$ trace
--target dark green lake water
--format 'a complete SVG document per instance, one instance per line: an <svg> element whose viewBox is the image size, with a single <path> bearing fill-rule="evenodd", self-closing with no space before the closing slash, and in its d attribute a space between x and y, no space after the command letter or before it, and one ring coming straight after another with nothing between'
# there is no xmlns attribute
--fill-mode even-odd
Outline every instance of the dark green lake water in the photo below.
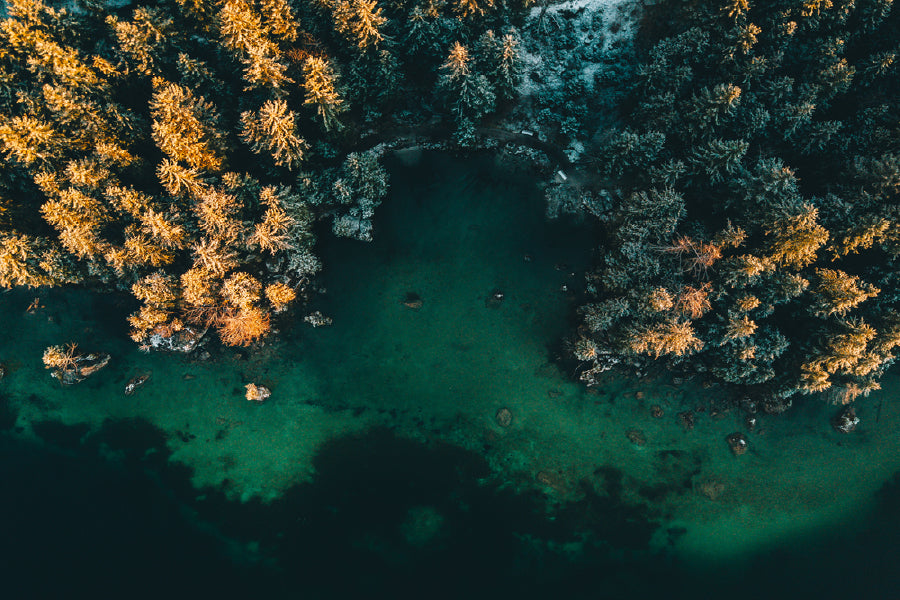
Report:
<svg viewBox="0 0 900 600"><path fill-rule="evenodd" d="M545 221L535 179L525 171L487 159L458 160L440 154L391 158L392 191L377 217L374 244L322 238L325 292L313 305L335 319L332 328L315 329L284 322L279 339L254 354L211 347L211 361L138 353L125 336L129 300L81 291L14 291L0 295L0 358L10 372L0 384L0 566L4 598L156 597L477 598L826 597L893 598L900 579L900 502L897 376L858 408L863 424L853 436L838 436L827 423L834 409L812 398L781 418L763 417L746 456L731 457L723 437L742 426L742 415L698 413L696 429L686 434L677 424L677 411L707 407L719 392L690 381L676 386L665 372L639 381L618 373L592 394L572 381L570 366L557 360L589 259L590 229ZM45 345L70 341L114 355L108 368L74 388L61 389L39 363ZM270 386L274 396L261 406L243 400L243 385L252 381ZM125 382L136 373L153 373L147 384L131 398L122 394ZM411 311L400 303L407 291L421 295L423 308ZM643 431L648 444L638 448L624 435L629 428ZM514 415L510 427L498 427L494 415L503 407ZM708 481L722 485L715 499L699 492ZM498 307L484 301L496 288L505 294ZM23 311L36 295L45 307L32 314ZM663 406L664 419L650 417L650 404Z"/></svg>

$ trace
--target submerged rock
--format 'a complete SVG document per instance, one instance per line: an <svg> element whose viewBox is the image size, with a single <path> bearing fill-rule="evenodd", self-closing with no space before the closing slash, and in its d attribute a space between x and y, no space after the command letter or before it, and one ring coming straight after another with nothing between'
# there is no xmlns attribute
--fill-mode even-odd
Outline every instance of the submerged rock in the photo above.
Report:
<svg viewBox="0 0 900 600"><path fill-rule="evenodd" d="M271 396L271 391L265 386L250 383L245 386L246 390L245 398L249 401L262 402Z"/></svg>
<svg viewBox="0 0 900 600"><path fill-rule="evenodd" d="M130 396L141 386L150 378L150 374L141 374L130 379L127 383L125 387L125 395Z"/></svg>
<svg viewBox="0 0 900 600"><path fill-rule="evenodd" d="M58 368L52 371L51 376L59 380L62 385L72 385L82 381L91 375L101 370L106 366L111 358L109 354L103 353L96 354L92 354L73 356L70 363L64 367Z"/></svg>
<svg viewBox="0 0 900 600"><path fill-rule="evenodd" d="M753 399L748 396L744 396L739 400L739 404L741 408L749 414L756 414L759 409L759 403Z"/></svg>
<svg viewBox="0 0 900 600"><path fill-rule="evenodd" d="M652 417L658 419L664 417L664 412L660 405L652 405L650 411Z"/></svg>
<svg viewBox="0 0 900 600"><path fill-rule="evenodd" d="M853 407L849 406L842 409L832 420L832 425L835 430L840 433L848 434L854 431L857 427L860 421Z"/></svg>
<svg viewBox="0 0 900 600"><path fill-rule="evenodd" d="M333 325L333 319L325 315L319 311L314 311L304 317L304 321L315 328Z"/></svg>
<svg viewBox="0 0 900 600"><path fill-rule="evenodd" d="M725 490L725 485L714 479L708 479L698 484L696 489L699 494L711 500L715 501L722 495Z"/></svg>
<svg viewBox="0 0 900 600"><path fill-rule="evenodd" d="M746 437L741 432L735 432L730 434L725 438L732 452L737 456L745 454L748 447L748 443Z"/></svg>
<svg viewBox="0 0 900 600"><path fill-rule="evenodd" d="M630 429L626 432L626 436L629 440L629 441L638 446L642 446L646 445L647 441L645 435L642 430L634 429Z"/></svg>
<svg viewBox="0 0 900 600"><path fill-rule="evenodd" d="M683 411L678 414L679 421L684 429L684 430L689 431L693 429L695 424L695 419L693 411Z"/></svg>
<svg viewBox="0 0 900 600"><path fill-rule="evenodd" d="M505 296L503 292L499 288L495 288L485 300L485 306L489 308L499 308L503 301Z"/></svg>
<svg viewBox="0 0 900 600"><path fill-rule="evenodd" d="M507 428L511 425L513 417L511 411L507 408L503 407L496 412L495 419L496 423L501 427Z"/></svg>
<svg viewBox="0 0 900 600"><path fill-rule="evenodd" d="M147 350L151 349L188 353L192 351L196 348L207 332L208 328L199 329L189 326L185 326L179 330L174 332L169 335L163 335L163 333L152 333L147 339L146 343L142 344L141 348Z"/></svg>
<svg viewBox="0 0 900 600"><path fill-rule="evenodd" d="M423 305L423 301L419 294L412 292L407 292L404 297L401 303L408 308L415 310L420 309Z"/></svg>
<svg viewBox="0 0 900 600"><path fill-rule="evenodd" d="M763 410L768 414L780 414L788 410L792 405L792 400L788 399L781 399L771 398L763 401Z"/></svg>

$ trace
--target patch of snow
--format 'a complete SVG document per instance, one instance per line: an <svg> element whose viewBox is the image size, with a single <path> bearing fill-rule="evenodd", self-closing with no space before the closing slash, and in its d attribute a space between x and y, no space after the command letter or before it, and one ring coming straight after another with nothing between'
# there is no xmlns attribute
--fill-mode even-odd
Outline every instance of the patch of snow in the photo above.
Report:
<svg viewBox="0 0 900 600"><path fill-rule="evenodd" d="M601 69L601 65L596 63L586 64L582 70L582 75L585 85L585 89L589 92L593 92L595 83L595 74Z"/></svg>
<svg viewBox="0 0 900 600"><path fill-rule="evenodd" d="M574 163L578 161L585 152L585 147L582 142L577 140L573 140L570 144L568 148L565 149L565 152L570 162Z"/></svg>
<svg viewBox="0 0 900 600"><path fill-rule="evenodd" d="M529 52L526 48L520 48L520 57L523 63L524 76L521 83L518 88L519 96L529 96L538 93L541 87L530 77L530 73L540 73L543 69L543 58L538 54Z"/></svg>
<svg viewBox="0 0 900 600"><path fill-rule="evenodd" d="M520 52L525 74L519 89L520 97L535 96L559 89L562 85L562 72L565 64L574 58L581 63L585 86L589 90L593 89L595 73L601 68L604 56L612 49L631 43L637 28L637 21L640 10L637 0L567 0L545 6L533 6L526 20L522 35L523 43ZM572 35L574 44L568 44L560 39Z"/></svg>
<svg viewBox="0 0 900 600"><path fill-rule="evenodd" d="M531 9L528 18L529 22L535 22L540 19L543 12L545 20L548 14L566 12L577 13L583 10L582 16L591 17L596 14L602 14L604 18L604 50L608 50L615 42L623 40L630 41L635 33L636 25L637 4L636 0L564 0L566 1L550 4L544 11L544 6L536 6Z"/></svg>

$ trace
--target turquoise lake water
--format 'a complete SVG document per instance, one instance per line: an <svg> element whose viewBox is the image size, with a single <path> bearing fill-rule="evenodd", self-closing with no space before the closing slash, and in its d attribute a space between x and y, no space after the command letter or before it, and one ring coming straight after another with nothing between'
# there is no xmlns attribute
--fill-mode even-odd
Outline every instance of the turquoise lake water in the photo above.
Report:
<svg viewBox="0 0 900 600"><path fill-rule="evenodd" d="M893 597L900 543L900 443L899 377L886 377L883 390L860 402L861 427L853 435L839 436L828 424L836 409L811 396L781 417L761 415L756 431L746 432L743 413L722 409L728 392L695 379L677 383L662 367L640 380L628 373L610 373L602 387L588 391L574 380L576 365L561 360L563 338L571 330L595 231L588 225L545 221L537 176L513 162L407 151L388 158L392 190L376 218L376 240L371 244L322 236L319 250L326 267L311 307L334 318L332 327L312 329L295 314L263 348L249 352L209 345L210 359L138 352L127 336L125 317L134 307L130 299L78 290L18 290L0 295L0 358L9 373L0 383L1 571L15 598L75 595L197 596L410 597L694 597L703 589L732 597ZM39 360L46 345L70 342L114 356L109 367L82 383L62 389ZM746 456L732 457L724 437L743 430L751 445ZM245 383L268 385L274 393L263 405L244 400ZM151 377L134 396L123 396L124 384L138 373ZM684 432L676 415L695 410L696 427ZM419 310L402 305L408 292L423 299ZM497 423L501 408L513 417L507 427ZM627 432L640 432L646 443L635 445ZM653 404L662 407L663 418L650 415ZM24 311L36 296L42 309Z"/></svg>

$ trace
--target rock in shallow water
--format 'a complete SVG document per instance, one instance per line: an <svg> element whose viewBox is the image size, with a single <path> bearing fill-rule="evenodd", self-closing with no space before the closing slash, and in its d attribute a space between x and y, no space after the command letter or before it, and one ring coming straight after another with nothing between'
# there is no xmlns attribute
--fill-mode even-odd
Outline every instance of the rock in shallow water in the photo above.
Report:
<svg viewBox="0 0 900 600"><path fill-rule="evenodd" d="M187 353L193 351L198 345L206 334L208 328L198 329L190 326L186 326L179 330L172 332L155 332L150 335L140 347L147 352L151 349Z"/></svg>
<svg viewBox="0 0 900 600"><path fill-rule="evenodd" d="M401 532L406 542L415 547L423 547L435 541L440 535L445 523L445 518L437 509L431 506L420 506L409 509L401 527Z"/></svg>
<svg viewBox="0 0 900 600"><path fill-rule="evenodd" d="M51 376L57 379L62 385L72 385L82 381L105 367L111 358L109 354L103 353L93 354L81 355L73 357L70 364L52 371Z"/></svg>
<svg viewBox="0 0 900 600"><path fill-rule="evenodd" d="M644 433L640 430L635 429L631 429L626 432L626 436L631 442L637 446L642 446L646 445L647 441Z"/></svg>
<svg viewBox="0 0 900 600"><path fill-rule="evenodd" d="M763 401L763 410L768 414L780 414L788 410L792 405L792 399L781 399L771 398Z"/></svg>
<svg viewBox="0 0 900 600"><path fill-rule="evenodd" d="M718 499L722 495L725 490L724 484L714 479L708 479L699 484L696 489L698 493L707 498L714 501Z"/></svg>
<svg viewBox="0 0 900 600"><path fill-rule="evenodd" d="M314 311L304 317L304 321L315 328L333 325L333 319L325 315L319 311Z"/></svg>
<svg viewBox="0 0 900 600"><path fill-rule="evenodd" d="M489 308L499 308L504 300L505 295L499 288L495 288L485 300L485 306Z"/></svg>
<svg viewBox="0 0 900 600"><path fill-rule="evenodd" d="M498 410L495 416L495 419L498 425L505 428L510 426L512 422L512 414L509 409L504 407Z"/></svg>
<svg viewBox="0 0 900 600"><path fill-rule="evenodd" d="M741 432L734 432L727 436L726 440L732 452L737 456L745 454L748 447L748 443L746 437Z"/></svg>
<svg viewBox="0 0 900 600"><path fill-rule="evenodd" d="M245 385L246 391L247 389L245 396L248 401L262 402L271 396L271 391L266 387L252 383Z"/></svg>
<svg viewBox="0 0 900 600"><path fill-rule="evenodd" d="M685 431L689 431L693 429L695 424L695 419L693 411L686 411L678 413L679 421Z"/></svg>
<svg viewBox="0 0 900 600"><path fill-rule="evenodd" d="M420 295L414 292L407 292L404 297L401 303L408 308L415 310L420 309L424 304L423 300Z"/></svg>
<svg viewBox="0 0 900 600"><path fill-rule="evenodd" d="M141 374L130 379L127 383L125 387L125 395L130 396L141 386L149 379L150 375L148 374Z"/></svg>
<svg viewBox="0 0 900 600"><path fill-rule="evenodd" d="M853 407L844 407L832 420L832 425L835 430L840 433L848 434L854 431L857 427L860 421Z"/></svg>

